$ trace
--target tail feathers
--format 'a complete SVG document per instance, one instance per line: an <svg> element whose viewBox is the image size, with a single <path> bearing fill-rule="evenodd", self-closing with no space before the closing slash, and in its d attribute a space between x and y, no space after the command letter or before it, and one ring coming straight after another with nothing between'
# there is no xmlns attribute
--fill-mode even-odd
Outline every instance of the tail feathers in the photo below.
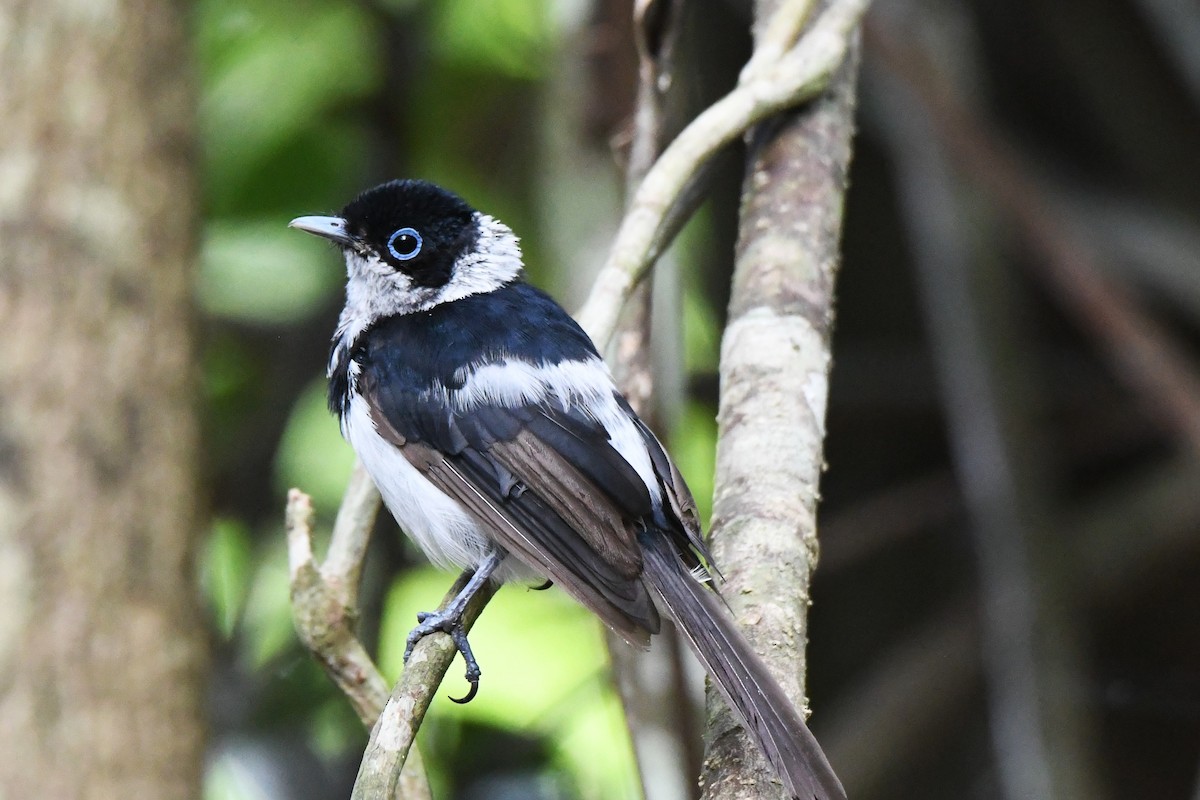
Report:
<svg viewBox="0 0 1200 800"><path fill-rule="evenodd" d="M644 576L678 625L717 686L781 779L792 797L798 800L845 800L845 792L819 745L796 710L737 628L717 596L698 582L681 561L667 537L643 536L645 558Z"/></svg>

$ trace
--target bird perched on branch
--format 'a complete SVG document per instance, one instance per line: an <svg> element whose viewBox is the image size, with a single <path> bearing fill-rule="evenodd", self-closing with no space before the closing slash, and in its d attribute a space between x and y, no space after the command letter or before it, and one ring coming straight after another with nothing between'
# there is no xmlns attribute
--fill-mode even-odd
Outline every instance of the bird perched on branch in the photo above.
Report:
<svg viewBox="0 0 1200 800"><path fill-rule="evenodd" d="M794 798L845 798L842 786L803 720L736 627L708 579L711 563L690 493L664 448L620 394L591 340L557 303L523 280L523 262L517 239L508 227L443 189L421 181L393 181L363 192L336 216L299 216L290 226L326 238L343 251L348 275L345 304L335 333L328 365L330 407L398 523L436 565L475 570L470 583L443 611L420 614L407 646L438 630L451 634L466 663L472 698L481 674L461 623L470 598L489 580L549 578L632 645L645 647L660 627L660 609L672 617L726 699Z"/></svg>

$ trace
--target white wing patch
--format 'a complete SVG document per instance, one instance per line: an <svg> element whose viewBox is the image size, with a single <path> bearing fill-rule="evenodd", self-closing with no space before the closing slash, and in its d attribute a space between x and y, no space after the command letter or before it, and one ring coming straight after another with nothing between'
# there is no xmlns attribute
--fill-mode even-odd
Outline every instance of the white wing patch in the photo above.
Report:
<svg viewBox="0 0 1200 800"><path fill-rule="evenodd" d="M576 408L588 415L607 431L610 444L633 468L645 484L653 500L660 500L658 480L641 433L615 397L616 389L607 366L598 357L582 361L565 361L552 365L539 365L511 358L501 363L491 363L472 369L461 369L456 377L465 378L461 389L454 391L438 386L433 391L441 394L437 399L465 412L484 404L510 406L555 402L564 409Z"/></svg>

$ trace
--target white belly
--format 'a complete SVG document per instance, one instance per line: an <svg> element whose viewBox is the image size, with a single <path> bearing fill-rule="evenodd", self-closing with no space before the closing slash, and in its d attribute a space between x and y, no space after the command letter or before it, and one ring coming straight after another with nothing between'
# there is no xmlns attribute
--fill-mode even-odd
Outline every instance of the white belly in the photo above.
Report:
<svg viewBox="0 0 1200 800"><path fill-rule="evenodd" d="M386 505L406 534L417 544L432 563L442 568L475 568L488 554L488 540L473 517L458 503L428 481L397 449L378 434L370 417L366 402L359 396L353 396L345 420L345 435L380 491Z"/></svg>

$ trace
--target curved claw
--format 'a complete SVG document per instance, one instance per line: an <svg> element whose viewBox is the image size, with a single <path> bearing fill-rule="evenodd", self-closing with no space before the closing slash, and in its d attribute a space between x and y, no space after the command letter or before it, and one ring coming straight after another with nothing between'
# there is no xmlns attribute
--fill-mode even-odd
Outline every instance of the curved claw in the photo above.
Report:
<svg viewBox="0 0 1200 800"><path fill-rule="evenodd" d="M467 666L465 677L471 688L463 698L448 697L454 702L460 704L468 703L476 696L479 689L481 670L470 647L460 616L444 614L440 612L420 612L418 616L419 625L409 633L403 662L407 663L417 642L425 636L435 632L443 632L450 635L458 651L462 656Z"/></svg>
<svg viewBox="0 0 1200 800"><path fill-rule="evenodd" d="M543 583L536 586L532 586L529 588L533 591L542 591L547 590L553 586L553 581L548 579Z"/></svg>
<svg viewBox="0 0 1200 800"><path fill-rule="evenodd" d="M458 704L465 704L474 699L478 692L480 683L479 678L470 679L470 688L467 694L461 698L457 698L447 695L448 699Z"/></svg>

